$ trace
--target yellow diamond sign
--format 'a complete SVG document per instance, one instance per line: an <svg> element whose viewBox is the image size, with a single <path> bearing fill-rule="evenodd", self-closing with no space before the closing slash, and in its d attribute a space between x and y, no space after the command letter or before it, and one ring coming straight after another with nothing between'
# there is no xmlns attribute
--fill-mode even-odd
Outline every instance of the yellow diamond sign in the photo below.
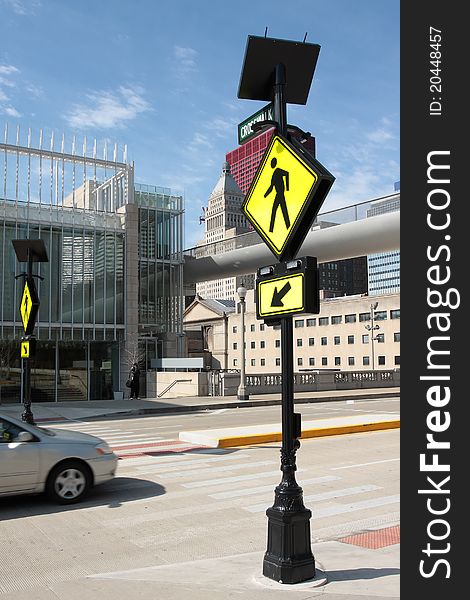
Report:
<svg viewBox="0 0 470 600"><path fill-rule="evenodd" d="M254 177L243 204L242 209L248 219L261 236L275 256L281 261L285 258L295 256L303 241L307 232L334 180L331 174L317 161L305 151L292 145L288 140L278 134L274 134Z"/></svg>
<svg viewBox="0 0 470 600"><path fill-rule="evenodd" d="M26 279L20 304L20 313L25 333L29 335L34 328L39 305L39 301L33 279Z"/></svg>

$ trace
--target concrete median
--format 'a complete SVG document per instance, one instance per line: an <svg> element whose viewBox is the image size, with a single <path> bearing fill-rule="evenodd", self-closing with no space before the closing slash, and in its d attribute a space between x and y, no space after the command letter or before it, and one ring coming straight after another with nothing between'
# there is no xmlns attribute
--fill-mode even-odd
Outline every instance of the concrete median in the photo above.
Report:
<svg viewBox="0 0 470 600"><path fill-rule="evenodd" d="M224 448L282 441L281 423L250 426L193 431L183 431L179 433L179 440L216 448ZM301 439L390 429L400 427L400 417L395 414L366 414L332 418L311 420L303 422Z"/></svg>

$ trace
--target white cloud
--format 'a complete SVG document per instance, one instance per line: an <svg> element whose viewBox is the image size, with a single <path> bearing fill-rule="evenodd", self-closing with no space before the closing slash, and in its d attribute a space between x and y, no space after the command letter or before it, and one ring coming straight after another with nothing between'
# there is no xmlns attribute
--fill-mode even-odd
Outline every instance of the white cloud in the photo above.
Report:
<svg viewBox="0 0 470 600"><path fill-rule="evenodd" d="M197 64L196 60L198 56L198 52L192 48L186 47L175 46L173 50L174 57L177 63L177 73L179 76L183 76L191 72L197 72Z"/></svg>
<svg viewBox="0 0 470 600"><path fill-rule="evenodd" d="M6 114L11 117L18 118L22 116L15 108L10 106L5 108L4 109L5 114Z"/></svg>
<svg viewBox="0 0 470 600"><path fill-rule="evenodd" d="M150 104L143 97L141 88L132 89L124 86L120 86L117 91L97 91L86 94L87 103L77 104L64 116L70 126L74 128L97 128L101 129L114 128L120 128L124 127L126 122L136 119L139 114L151 110Z"/></svg>
<svg viewBox="0 0 470 600"><path fill-rule="evenodd" d="M19 71L17 68L11 65L7 65L3 64L2 66L0 63L0 74L3 75L9 75L13 73L18 73Z"/></svg>
<svg viewBox="0 0 470 600"><path fill-rule="evenodd" d="M41 6L41 2L38 0L0 0L1 3L7 6L11 9L18 15L24 16L27 15L32 15L36 14L36 9Z"/></svg>

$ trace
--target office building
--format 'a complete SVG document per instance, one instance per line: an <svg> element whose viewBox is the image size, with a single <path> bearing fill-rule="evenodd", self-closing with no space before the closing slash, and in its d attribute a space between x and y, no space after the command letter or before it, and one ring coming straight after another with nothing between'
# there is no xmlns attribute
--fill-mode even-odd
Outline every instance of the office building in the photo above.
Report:
<svg viewBox="0 0 470 600"><path fill-rule="evenodd" d="M400 292L400 250L390 252L386 252L369 255L367 258L368 274L368 293L372 296L380 294L395 293ZM398 211L400 210L400 194L399 193L372 201L370 207L367 212L367 217Z"/></svg>
<svg viewBox="0 0 470 600"><path fill-rule="evenodd" d="M98 157L96 143L88 150L85 141L79 153L74 139L71 152L66 152L63 138L59 149L55 149L54 138L46 151L42 142L34 148L29 133L27 145L6 142L0 144L0 302L0 389L2 401L18 401L20 394L20 376L19 341L23 333L19 310L23 279L20 275L26 265L18 263L11 241L15 239L41 238L44 242L50 261L34 264L34 271L43 278L37 281L40 306L34 334L38 340L36 356L32 362L32 400L37 401L106 399L122 393L132 362L140 363L143 384L151 358L182 355L184 345L182 337L183 199L166 188L134 184L134 166L127 161L126 152L120 161L115 146L112 159Z"/></svg>

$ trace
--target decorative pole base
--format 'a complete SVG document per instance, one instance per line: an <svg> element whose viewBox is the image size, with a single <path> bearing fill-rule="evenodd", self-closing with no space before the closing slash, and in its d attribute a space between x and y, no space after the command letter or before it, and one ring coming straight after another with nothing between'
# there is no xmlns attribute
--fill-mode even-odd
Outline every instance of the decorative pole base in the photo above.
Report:
<svg viewBox="0 0 470 600"><path fill-rule="evenodd" d="M263 563L263 575L273 580L287 584L299 583L315 577L315 560L311 551L310 526L311 511L305 508L298 510L281 509L272 507L266 510L268 521L268 541Z"/></svg>
<svg viewBox="0 0 470 600"><path fill-rule="evenodd" d="M32 412L31 409L30 405L25 405L24 411L23 412L21 416L22 421L27 423L31 425L35 425L34 417Z"/></svg>

